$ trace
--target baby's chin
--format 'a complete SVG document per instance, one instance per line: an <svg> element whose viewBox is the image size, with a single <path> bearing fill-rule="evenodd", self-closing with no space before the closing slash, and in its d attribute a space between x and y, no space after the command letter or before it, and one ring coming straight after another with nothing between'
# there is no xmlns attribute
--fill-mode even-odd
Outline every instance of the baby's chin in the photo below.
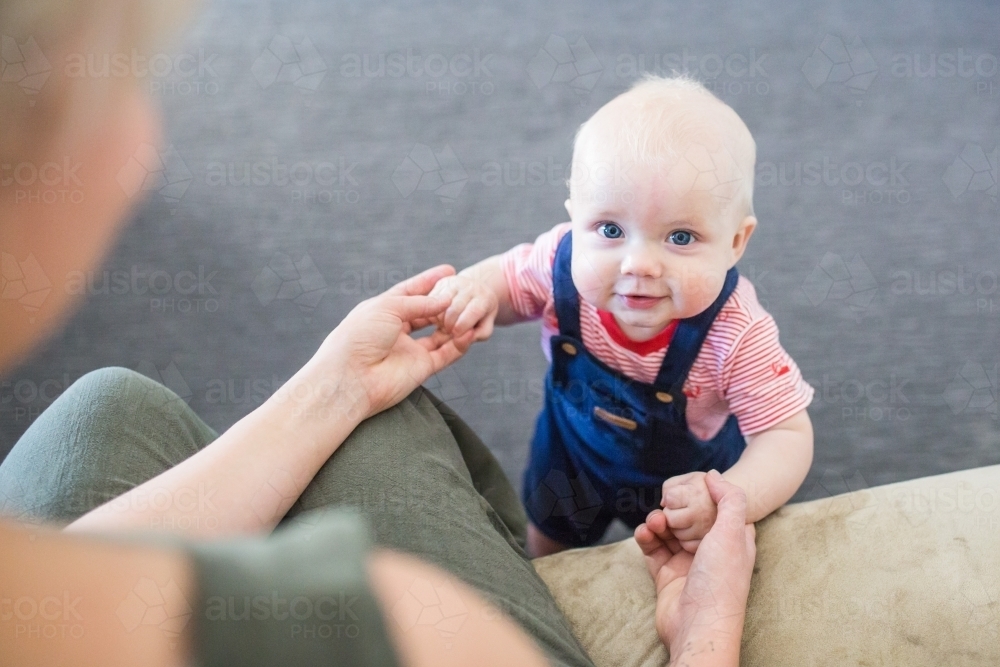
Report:
<svg viewBox="0 0 1000 667"><path fill-rule="evenodd" d="M621 303L615 298L605 304L601 309L611 312L616 318L619 324L631 327L638 327L658 332L667 326L672 320L677 319L676 310L670 299L665 299L665 303L660 304L648 309L630 308Z"/></svg>
<svg viewBox="0 0 1000 667"><path fill-rule="evenodd" d="M701 304L678 304L673 299L667 298L665 302L648 309L631 308L621 303L619 299L614 297L601 305L596 305L599 309L608 311L613 314L620 325L651 330L656 332L660 331L673 321L684 319L697 315L708 307L708 304L697 310L692 310Z"/></svg>

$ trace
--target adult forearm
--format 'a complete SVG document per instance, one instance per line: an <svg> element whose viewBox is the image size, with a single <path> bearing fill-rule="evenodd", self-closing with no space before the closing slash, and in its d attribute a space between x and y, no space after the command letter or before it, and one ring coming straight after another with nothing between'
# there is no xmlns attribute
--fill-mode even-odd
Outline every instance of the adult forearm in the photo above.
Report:
<svg viewBox="0 0 1000 667"><path fill-rule="evenodd" d="M85 515L70 526L69 530L110 530L132 528L166 530L192 536L221 536L269 531L277 524L318 471L364 417L364 406L342 379L323 377L321 370L308 364L277 393L201 451L180 464Z"/></svg>
<svg viewBox="0 0 1000 667"><path fill-rule="evenodd" d="M693 633L680 639L670 650L670 659L667 667L738 667L740 650L740 634L735 635L735 640L732 635L724 636L720 633L708 630Z"/></svg>
<svg viewBox="0 0 1000 667"><path fill-rule="evenodd" d="M800 487L811 465L813 453L812 429L805 411L767 431L749 437L747 447L736 464L722 474L725 479L743 489L747 496L747 523L753 523L763 518L788 501Z"/></svg>

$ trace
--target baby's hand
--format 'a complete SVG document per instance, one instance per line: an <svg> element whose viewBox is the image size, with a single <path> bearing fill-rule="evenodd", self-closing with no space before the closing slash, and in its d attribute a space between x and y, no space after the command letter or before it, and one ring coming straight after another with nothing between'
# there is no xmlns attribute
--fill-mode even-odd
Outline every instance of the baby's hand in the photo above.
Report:
<svg viewBox="0 0 1000 667"><path fill-rule="evenodd" d="M682 548L691 553L695 553L701 540L716 522L717 507L711 497L705 480L706 472L693 472L673 477L664 482L661 503L671 531L679 541Z"/></svg>
<svg viewBox="0 0 1000 667"><path fill-rule="evenodd" d="M459 274L440 279L431 292L429 296L451 296L451 304L445 312L434 321L438 328L454 337L459 337L470 329L475 329L474 341L482 341L488 339L492 333L498 309L498 299L495 293L484 283L471 277Z"/></svg>

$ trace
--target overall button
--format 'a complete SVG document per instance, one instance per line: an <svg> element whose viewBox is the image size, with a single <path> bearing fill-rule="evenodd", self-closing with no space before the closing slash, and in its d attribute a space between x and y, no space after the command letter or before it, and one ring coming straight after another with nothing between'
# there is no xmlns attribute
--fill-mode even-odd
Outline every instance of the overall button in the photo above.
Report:
<svg viewBox="0 0 1000 667"><path fill-rule="evenodd" d="M577 351L576 347L572 344L568 342L564 342L561 346L564 351L571 356L576 355Z"/></svg>
<svg viewBox="0 0 1000 667"><path fill-rule="evenodd" d="M655 396L660 402L665 403L669 403L673 401L673 397L669 393L660 391L661 392L656 392Z"/></svg>

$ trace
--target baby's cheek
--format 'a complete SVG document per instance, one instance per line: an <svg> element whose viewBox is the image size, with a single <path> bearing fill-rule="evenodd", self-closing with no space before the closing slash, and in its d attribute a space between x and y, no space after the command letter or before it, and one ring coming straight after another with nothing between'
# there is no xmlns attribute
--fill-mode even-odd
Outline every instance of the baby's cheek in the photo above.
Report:
<svg viewBox="0 0 1000 667"><path fill-rule="evenodd" d="M699 262L680 267L674 272L669 277L675 301L682 312L682 317L689 317L704 311L712 304L721 292L727 272L720 266L709 266L708 263Z"/></svg>
<svg viewBox="0 0 1000 667"><path fill-rule="evenodd" d="M613 256L606 252L589 250L582 247L579 252L575 249L572 261L571 272L575 286L580 293L586 297L590 295L597 296L604 293L613 288L618 271L618 265Z"/></svg>

